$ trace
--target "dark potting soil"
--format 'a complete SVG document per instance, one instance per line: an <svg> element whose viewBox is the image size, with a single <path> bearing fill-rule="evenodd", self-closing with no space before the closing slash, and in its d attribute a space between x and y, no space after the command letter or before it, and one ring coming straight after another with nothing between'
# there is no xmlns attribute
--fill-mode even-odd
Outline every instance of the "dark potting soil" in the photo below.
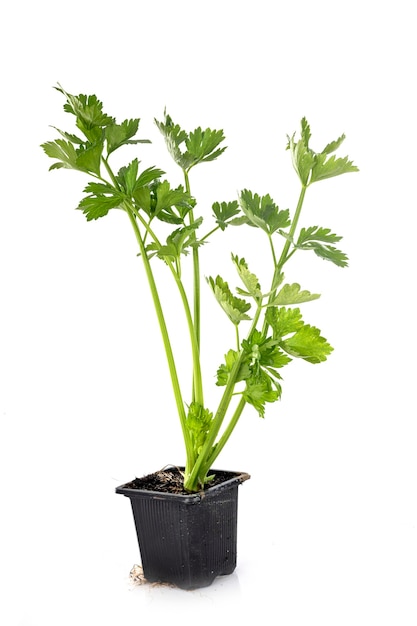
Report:
<svg viewBox="0 0 417 626"><path fill-rule="evenodd" d="M137 479L125 485L125 488L145 490L177 494L189 495L189 492L184 489L183 484L183 475L180 469L175 467L170 467ZM206 484L205 489L222 483L231 478L232 474L229 472L215 471L213 479Z"/></svg>

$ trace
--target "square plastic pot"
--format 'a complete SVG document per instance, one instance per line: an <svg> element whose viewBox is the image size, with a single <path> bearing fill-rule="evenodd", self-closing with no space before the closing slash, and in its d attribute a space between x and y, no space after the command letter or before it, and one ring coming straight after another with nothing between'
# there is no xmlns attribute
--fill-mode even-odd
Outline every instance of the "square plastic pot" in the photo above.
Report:
<svg viewBox="0 0 417 626"><path fill-rule="evenodd" d="M132 482L116 487L116 492L129 498L131 502L144 575L147 581L169 583L184 589L194 589L210 585L217 576L232 574L236 567L237 553L237 532L238 486L250 477L247 473L221 471L225 476L224 482L208 488L201 492L181 495L132 488Z"/></svg>

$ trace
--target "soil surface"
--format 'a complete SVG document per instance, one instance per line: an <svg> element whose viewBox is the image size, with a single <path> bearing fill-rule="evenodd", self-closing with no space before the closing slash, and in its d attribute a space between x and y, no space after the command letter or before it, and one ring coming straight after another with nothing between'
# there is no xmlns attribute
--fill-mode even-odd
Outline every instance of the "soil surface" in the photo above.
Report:
<svg viewBox="0 0 417 626"><path fill-rule="evenodd" d="M186 491L183 486L183 479L182 468L173 467L169 467L141 478L137 478L124 486L125 488L146 490L176 494L189 495L190 492ZM236 475L232 472L217 471L213 470L214 477L205 487L205 489L222 483Z"/></svg>

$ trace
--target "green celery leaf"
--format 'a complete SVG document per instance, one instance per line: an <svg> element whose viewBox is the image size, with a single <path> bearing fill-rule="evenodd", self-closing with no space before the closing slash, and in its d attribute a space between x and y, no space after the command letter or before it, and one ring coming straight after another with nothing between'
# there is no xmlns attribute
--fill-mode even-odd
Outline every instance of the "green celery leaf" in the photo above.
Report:
<svg viewBox="0 0 417 626"><path fill-rule="evenodd" d="M85 140L82 139L75 135L61 130L55 127L52 127L60 133L62 137L67 140L74 144L79 144L79 145L83 144Z"/></svg>
<svg viewBox="0 0 417 626"><path fill-rule="evenodd" d="M313 294L306 290L301 290L299 283L293 283L291 284L285 284L280 290L269 306L276 306L281 305L296 304L311 301L319 298L321 294Z"/></svg>
<svg viewBox="0 0 417 626"><path fill-rule="evenodd" d="M106 195L117 195L117 197L122 198L116 192L114 187L107 183L103 183L91 181L87 185L84 190L85 193L99 196Z"/></svg>
<svg viewBox="0 0 417 626"><path fill-rule="evenodd" d="M82 210L88 221L94 220L107 215L110 209L119 207L121 200L115 196L104 196L88 196L82 199L79 204L78 209Z"/></svg>
<svg viewBox="0 0 417 626"><path fill-rule="evenodd" d="M224 139L223 131L212 130L208 128L204 131L200 127L188 134L188 133L181 129L179 125L174 124L172 118L164 111L164 122L155 120L156 125L164 137L169 152L174 160L184 171L188 171L194 166L200 163L214 160L224 152L226 148L217 148Z"/></svg>
<svg viewBox="0 0 417 626"><path fill-rule="evenodd" d="M186 192L182 186L172 189L168 181L163 181L156 186L156 204L154 212L156 217L163 220L167 210L172 209L170 208L175 207L179 210L182 209L181 214L182 219L190 211L192 207L190 195Z"/></svg>
<svg viewBox="0 0 417 626"><path fill-rule="evenodd" d="M159 179L159 178L165 174L165 172L153 166L147 168L141 172L136 182L135 190L148 184Z"/></svg>
<svg viewBox="0 0 417 626"><path fill-rule="evenodd" d="M267 309L266 319L273 332L273 338L280 341L284 337L301 329L304 324L301 313L299 308L272 307Z"/></svg>
<svg viewBox="0 0 417 626"><path fill-rule="evenodd" d="M77 157L76 161L78 169L93 173L99 176L100 174L100 167L103 148L103 142L92 143L88 142L77 148Z"/></svg>
<svg viewBox="0 0 417 626"><path fill-rule="evenodd" d="M293 336L283 340L280 344L285 351L292 356L302 358L307 361L314 364L325 361L333 349L326 339L320 335L320 329L309 325L303 325Z"/></svg>
<svg viewBox="0 0 417 626"><path fill-rule="evenodd" d="M183 168L184 164L182 161L182 152L181 147L187 138L187 133L181 129L179 125L175 125L171 117L164 110L164 122L160 122L155 119L154 121L164 138L169 152L171 156L178 165Z"/></svg>
<svg viewBox="0 0 417 626"><path fill-rule="evenodd" d="M239 196L239 204L246 217L246 221L249 225L261 228L269 235L281 228L285 228L290 225L289 209L281 210L273 201L269 195L261 197L257 194L253 194L251 191L244 189ZM232 221L237 224L236 220Z"/></svg>
<svg viewBox="0 0 417 626"><path fill-rule="evenodd" d="M323 150L322 149L321 154L330 154L338 149L345 139L345 134L342 134L338 139L331 142L327 144Z"/></svg>
<svg viewBox="0 0 417 626"><path fill-rule="evenodd" d="M151 189L148 185L135 190L134 197L136 207L140 210L144 210L149 217L151 217L156 203L156 200L152 194Z"/></svg>
<svg viewBox="0 0 417 626"><path fill-rule="evenodd" d="M346 254L339 250L331 246L324 246L317 243L311 243L311 248L315 251L316 255L325 260L331 261L331 262L340 267L344 267L348 266L348 258Z"/></svg>
<svg viewBox="0 0 417 626"><path fill-rule="evenodd" d="M308 149L311 136L311 131L310 126L305 117L303 117L301 121L301 137L306 148Z"/></svg>
<svg viewBox="0 0 417 626"><path fill-rule="evenodd" d="M140 162L136 157L129 165L120 168L116 177L117 182L130 197L134 197L137 190L145 186L158 179L165 173L161 170L152 166L144 170L139 175L139 166Z"/></svg>
<svg viewBox="0 0 417 626"><path fill-rule="evenodd" d="M236 256L232 254L232 260L238 272L240 278L245 286L247 291L244 291L238 288L238 292L242 295L248 295L253 297L257 301L262 300L262 294L258 279L254 274L250 272L247 264L244 258L240 259Z"/></svg>
<svg viewBox="0 0 417 626"><path fill-rule="evenodd" d="M279 346L277 341L272 337L264 337L260 331L255 330L252 334L249 339L242 341L242 347L248 356L253 371L259 371L259 368L271 367L276 368L281 368L288 364L291 360L287 355L283 353Z"/></svg>
<svg viewBox="0 0 417 626"><path fill-rule="evenodd" d="M173 190L168 181L153 180L149 186L136 188L133 195L138 208L142 209L152 218L156 217L160 220L171 224L184 225L184 219L193 206L193 200L181 185ZM138 179L138 185L141 179L142 175ZM148 176L152 176L151 171Z"/></svg>
<svg viewBox="0 0 417 626"><path fill-rule="evenodd" d="M122 167L118 172L116 179L119 184L129 196L132 196L135 188L138 174L139 163L137 158L136 158L127 166Z"/></svg>
<svg viewBox="0 0 417 626"><path fill-rule="evenodd" d="M309 144L311 136L310 126L304 117L301 121L301 138L296 142L294 133L292 137L288 137L288 143L287 147L291 152L293 165L303 185L307 186L314 182L343 174L349 172L355 172L359 170L348 157L338 158L329 155L340 147L346 136L342 134L338 139L327 144L321 153L316 153L311 149Z"/></svg>
<svg viewBox="0 0 417 626"><path fill-rule="evenodd" d="M231 349L225 356L225 363L220 365L217 371L217 379L216 386L225 386L229 379L230 374L237 359L238 359L239 355L236 351ZM247 360L243 360L242 364L240 366L239 371L236 377L236 382L238 382L247 379L251 375L251 371L248 364Z"/></svg>
<svg viewBox="0 0 417 626"><path fill-rule="evenodd" d="M213 414L207 409L203 407L197 402L192 402L189 407L186 419L186 423L196 457L199 454L204 444L212 422Z"/></svg>
<svg viewBox="0 0 417 626"><path fill-rule="evenodd" d="M343 238L335 234L330 231L330 229L316 226L314 226L307 228L302 228L300 232L296 246L301 249L304 243L311 241L320 241L326 243L334 243L339 241Z"/></svg>
<svg viewBox="0 0 417 626"><path fill-rule="evenodd" d="M301 182L305 187L309 182L311 171L315 161L313 152L306 146L305 141L301 138L297 143L294 139L295 133L292 137L288 137L288 144L287 148L290 150L292 158L293 166L298 175Z"/></svg>
<svg viewBox="0 0 417 626"><path fill-rule="evenodd" d="M86 134L87 138L91 140L88 131L96 127L105 127L109 125L114 124L115 120L103 112L103 105L96 95L88 95L80 94L77 96L70 94L64 90L60 85L55 88L62 93L68 99L64 106L64 110L75 115L77 119L77 126Z"/></svg>
<svg viewBox="0 0 417 626"><path fill-rule="evenodd" d="M271 403L277 401L281 394L281 389L279 385L274 383L275 390L273 387L273 382L270 377L261 371L261 373L257 376L253 376L246 381L246 387L243 393L243 398L257 410L260 417L264 418L265 412L265 403L267 402Z"/></svg>
<svg viewBox="0 0 417 626"><path fill-rule="evenodd" d="M143 143L152 143L148 140L144 139L131 139L137 134L140 120L138 119L127 119L122 122L122 124L112 124L105 127L105 136L107 143L107 155L110 155L114 151L123 145Z"/></svg>
<svg viewBox="0 0 417 626"><path fill-rule="evenodd" d="M181 254L188 255L188 248L201 245L202 244L195 239L195 231L201 224L204 218L200 217L194 223L175 230L167 237L166 244L157 249L156 253L158 257L166 261L175 261L179 260ZM156 249L153 243L148 249Z"/></svg>
<svg viewBox="0 0 417 626"><path fill-rule="evenodd" d="M322 259L328 260L341 267L346 267L348 264L348 258L346 254L332 246L328 244L340 241L343 238L331 232L330 229L314 226L307 228L302 228L300 232L298 240L295 246L297 249L306 250L312 250Z"/></svg>
<svg viewBox="0 0 417 626"><path fill-rule="evenodd" d="M77 165L77 153L72 143L63 139L58 139L55 141L47 142L41 145L47 156L58 160L58 162L53 164L49 169L67 168L70 169L80 169Z"/></svg>
<svg viewBox="0 0 417 626"><path fill-rule="evenodd" d="M346 173L359 171L358 167L353 164L347 157L341 158L336 158L335 154L328 158L326 153L316 155L316 160L312 170L310 182L311 183L340 175Z"/></svg>
<svg viewBox="0 0 417 626"><path fill-rule="evenodd" d="M237 201L232 201L230 202L224 202L220 203L216 202L212 205L213 212L217 223L220 227L223 232L229 224L231 219L241 212Z"/></svg>
<svg viewBox="0 0 417 626"><path fill-rule="evenodd" d="M217 300L233 324L238 325L242 321L251 319L246 313L251 307L250 303L233 295L227 283L218 275L215 280L210 276L207 281L211 287L214 294Z"/></svg>
<svg viewBox="0 0 417 626"><path fill-rule="evenodd" d="M226 148L218 148L219 145L225 138L222 130L212 130L208 128L203 131L200 127L190 133L185 143L189 154L193 157L193 165L204 162L208 162L214 160L224 152Z"/></svg>

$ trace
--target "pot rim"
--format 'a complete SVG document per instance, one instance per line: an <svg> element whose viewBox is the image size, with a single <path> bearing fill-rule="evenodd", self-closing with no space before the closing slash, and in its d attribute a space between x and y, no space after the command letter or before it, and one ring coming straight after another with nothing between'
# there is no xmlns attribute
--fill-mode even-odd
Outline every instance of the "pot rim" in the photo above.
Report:
<svg viewBox="0 0 417 626"><path fill-rule="evenodd" d="M142 498L168 500L173 500L184 503L198 503L202 500L216 495L222 491L228 490L251 478L249 474L245 472L233 471L217 469L211 469L212 473L220 472L231 477L218 484L207 488L198 492L191 492L188 494L179 494L169 493L144 489L138 489L127 487L134 481L130 481L115 488L116 494L121 494L131 498ZM163 469L170 469L176 467L182 470L185 468L180 466L168 465Z"/></svg>

